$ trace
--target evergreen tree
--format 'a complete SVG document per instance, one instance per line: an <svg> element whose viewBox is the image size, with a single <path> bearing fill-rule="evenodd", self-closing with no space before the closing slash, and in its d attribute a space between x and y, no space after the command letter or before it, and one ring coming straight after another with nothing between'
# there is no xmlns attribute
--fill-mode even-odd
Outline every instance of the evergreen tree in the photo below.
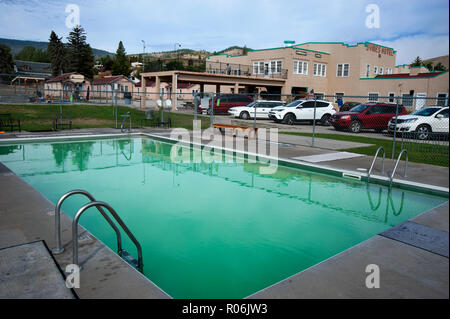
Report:
<svg viewBox="0 0 450 319"><path fill-rule="evenodd" d="M61 39L63 38L59 38L53 30L51 33L47 50L48 56L51 63L52 76L57 76L63 74L67 68L65 64L66 60L65 61L67 54L66 49Z"/></svg>
<svg viewBox="0 0 450 319"><path fill-rule="evenodd" d="M127 57L126 56L126 52L124 47L122 41L120 41L112 67L112 74L115 75L123 75L128 77L130 75L131 71L131 66L129 61Z"/></svg>
<svg viewBox="0 0 450 319"><path fill-rule="evenodd" d="M77 72L83 75L88 78L92 78L94 73L93 69L95 64L94 56L90 45L86 43L86 34L84 29L80 26L75 26L68 36L67 56L68 68L68 72Z"/></svg>
<svg viewBox="0 0 450 319"><path fill-rule="evenodd" d="M28 61L37 62L50 62L48 57L47 52L40 49L38 49L33 46L25 46L15 57L16 60Z"/></svg>
<svg viewBox="0 0 450 319"><path fill-rule="evenodd" d="M1 44L0 45L0 74L11 74L14 72L14 63L13 58L11 54L11 49L7 45Z"/></svg>
<svg viewBox="0 0 450 319"><path fill-rule="evenodd" d="M409 65L412 66L421 66L423 62L421 58L418 56L417 56L414 61Z"/></svg>
<svg viewBox="0 0 450 319"><path fill-rule="evenodd" d="M434 70L437 71L445 71L447 70L445 66L440 62L439 62L435 65Z"/></svg>

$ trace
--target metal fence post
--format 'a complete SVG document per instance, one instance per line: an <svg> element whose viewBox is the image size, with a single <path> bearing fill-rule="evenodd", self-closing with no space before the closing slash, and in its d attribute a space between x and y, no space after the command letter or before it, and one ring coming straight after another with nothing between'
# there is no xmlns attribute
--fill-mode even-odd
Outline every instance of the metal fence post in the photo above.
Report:
<svg viewBox="0 0 450 319"><path fill-rule="evenodd" d="M394 159L395 151L396 137L397 129L396 131L397 125L398 114L399 100L399 96L397 96L396 105L396 112L394 125L393 140L392 154L391 158Z"/></svg>
<svg viewBox="0 0 450 319"><path fill-rule="evenodd" d="M316 120L316 106L317 98L315 94L314 97L314 108L313 123L312 140L312 147L314 147L315 132Z"/></svg>
<svg viewBox="0 0 450 319"><path fill-rule="evenodd" d="M257 109L257 105L256 100L257 96L255 93L254 98L254 119L253 123L254 121L253 126L255 130L256 128L256 121Z"/></svg>

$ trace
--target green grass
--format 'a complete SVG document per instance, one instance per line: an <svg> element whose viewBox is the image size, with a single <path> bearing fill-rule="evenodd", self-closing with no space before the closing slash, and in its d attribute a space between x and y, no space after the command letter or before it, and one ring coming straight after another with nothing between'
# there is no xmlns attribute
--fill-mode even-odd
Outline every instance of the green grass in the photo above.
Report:
<svg viewBox="0 0 450 319"><path fill-rule="evenodd" d="M0 113L11 113L13 118L21 119L22 130L28 131L51 130L53 121L59 114L60 110L59 104L14 105L10 104L0 105ZM87 128L111 128L115 127L115 117L113 113L113 107L110 105L71 105L67 104L62 106L63 114L69 113L72 119L74 129ZM173 127L192 129L192 125L193 115L168 112L164 111L164 120L170 117ZM118 106L118 121L120 126L122 118L120 115L131 112L132 127L140 127L140 119L145 118L145 112L143 111L123 106ZM199 117L202 121L202 128L209 128L209 117ZM160 119L160 114L157 110L155 113L155 118Z"/></svg>
<svg viewBox="0 0 450 319"><path fill-rule="evenodd" d="M410 142L403 144L408 151L409 161L420 163L442 166L449 167L449 159L448 154L449 150L448 146L442 145L437 146L437 145L423 143ZM359 136L340 134L317 133L315 137L335 140L355 142L369 144L373 144L373 146L353 148L342 150L344 151L373 156L378 148L378 147L383 146L386 151L386 157L391 159L393 147L392 140L374 138ZM312 133L284 132L280 132L280 134L284 134L302 136L312 136ZM395 156L396 159L401 149L401 140L397 138Z"/></svg>

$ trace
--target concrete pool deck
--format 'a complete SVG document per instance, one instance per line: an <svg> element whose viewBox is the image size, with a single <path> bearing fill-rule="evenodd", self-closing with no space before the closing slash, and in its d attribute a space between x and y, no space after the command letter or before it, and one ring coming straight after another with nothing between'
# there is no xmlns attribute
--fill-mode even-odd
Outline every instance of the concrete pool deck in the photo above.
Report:
<svg viewBox="0 0 450 319"><path fill-rule="evenodd" d="M379 234L335 256L250 296L250 298L449 298L448 230L449 232L448 202L409 221L426 228L418 228L404 227L402 235L393 235ZM75 290L80 298L170 298L170 297L87 231L80 231L79 257L83 268L81 275L81 288ZM51 249L55 246L54 231L54 205L28 184L0 163L0 248L28 243L38 240L44 240ZM407 180L448 188L448 168L414 163L409 163ZM279 145L279 156L283 158L327 154L330 150L295 145L295 140L285 141L280 137L280 142L291 145ZM71 218L62 213L62 236L65 252L54 257L63 272L66 265L71 263ZM368 156L327 161L319 164L333 167L353 170L369 167L372 158ZM366 289L365 280L368 275L365 271L367 264L377 264L380 269L380 289ZM81 130L57 133L59 137L78 135L87 137L94 134L111 134L119 132L113 129ZM2 138L54 137L53 133L23 133L21 134L5 134ZM167 135L165 130L146 130L142 132ZM392 169L393 161L386 159L386 170ZM403 237L410 239L407 243ZM445 246L448 252L445 257Z"/></svg>

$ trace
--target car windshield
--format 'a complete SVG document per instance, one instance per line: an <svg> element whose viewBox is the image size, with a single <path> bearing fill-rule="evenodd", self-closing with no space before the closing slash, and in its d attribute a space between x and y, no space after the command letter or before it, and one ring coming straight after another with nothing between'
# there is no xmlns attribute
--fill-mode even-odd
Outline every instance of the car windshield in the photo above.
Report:
<svg viewBox="0 0 450 319"><path fill-rule="evenodd" d="M249 103L246 107L250 107L251 108L255 106L257 102L253 102Z"/></svg>
<svg viewBox="0 0 450 319"><path fill-rule="evenodd" d="M370 105L361 104L359 105L358 105L350 109L350 112L361 113L365 111L366 109L370 107Z"/></svg>
<svg viewBox="0 0 450 319"><path fill-rule="evenodd" d="M424 108L422 109L421 109L412 113L411 114L411 115L426 116L430 116L432 115L439 110L441 109L439 108Z"/></svg>
<svg viewBox="0 0 450 319"><path fill-rule="evenodd" d="M285 107L294 107L298 106L302 101L303 103L303 100L297 100L295 101L294 101L286 105Z"/></svg>

